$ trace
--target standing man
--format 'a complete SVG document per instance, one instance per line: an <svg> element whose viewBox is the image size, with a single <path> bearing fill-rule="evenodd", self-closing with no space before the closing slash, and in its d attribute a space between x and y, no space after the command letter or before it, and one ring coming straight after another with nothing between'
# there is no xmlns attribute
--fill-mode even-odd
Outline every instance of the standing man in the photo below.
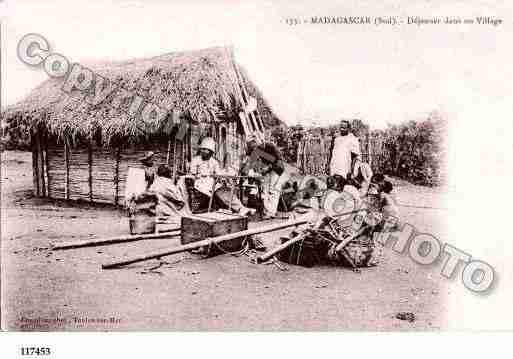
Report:
<svg viewBox="0 0 513 359"><path fill-rule="evenodd" d="M343 177L346 182L353 172L354 164L361 154L360 149L359 140L350 131L350 124L348 120L342 120L340 123L340 136L336 137L333 141L330 164L330 176L335 176L337 175Z"/></svg>

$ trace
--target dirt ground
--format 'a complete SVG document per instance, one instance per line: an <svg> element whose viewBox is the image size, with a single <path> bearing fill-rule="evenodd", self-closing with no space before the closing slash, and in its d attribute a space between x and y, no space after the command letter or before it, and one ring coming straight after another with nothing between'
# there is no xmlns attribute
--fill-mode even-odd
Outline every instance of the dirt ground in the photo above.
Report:
<svg viewBox="0 0 513 359"><path fill-rule="evenodd" d="M273 264L252 264L247 256L223 255L206 259L187 253L166 257L164 263L154 260L114 270L101 270L101 263L170 247L178 243L178 239L157 239L117 245L60 251L51 251L51 244L75 239L104 237L128 233L128 222L122 211L109 207L34 198L32 194L31 154L26 152L3 152L2 157L1 257L2 263L2 329L24 331L39 330L110 330L116 331L137 330L210 331L293 330L438 330L446 327L445 302L450 286L440 274L439 266L422 267L406 256L385 248L385 258L381 265L355 273L345 268L326 266L306 268L284 264L285 271ZM440 190L396 182L396 192L402 217L420 231L430 233L443 241L445 224L444 193ZM271 246L279 240L279 236L288 233L284 230L263 236L265 244ZM413 312L415 321L400 320L395 317L398 312ZM257 227L263 222L249 224Z"/></svg>

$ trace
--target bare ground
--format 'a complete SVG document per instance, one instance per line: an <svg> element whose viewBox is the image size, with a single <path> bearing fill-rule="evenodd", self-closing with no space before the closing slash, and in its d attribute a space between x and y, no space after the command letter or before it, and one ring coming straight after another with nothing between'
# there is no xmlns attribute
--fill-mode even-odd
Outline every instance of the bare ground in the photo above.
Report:
<svg viewBox="0 0 513 359"><path fill-rule="evenodd" d="M101 270L101 263L177 245L179 239L162 239L64 251L51 251L51 244L74 239L101 237L128 233L128 224L123 212L114 208L34 198L32 194L31 156L26 152L3 152L2 157L2 328L9 330L207 330L211 331L228 330L438 330L446 327L445 298L451 286L440 276L440 267L421 267L408 257L386 249L384 262L379 266L354 273L349 269L325 266L312 268L286 265L286 272L275 265L252 264L247 256L236 257L227 254L204 260L188 253L166 257L164 263L154 260L115 270ZM438 189L425 188L398 181L396 189L402 217L420 231L430 233L443 240L446 212L443 208L443 193ZM275 244L286 232L264 235L266 245ZM394 318L397 312L413 312L416 320L411 322Z"/></svg>

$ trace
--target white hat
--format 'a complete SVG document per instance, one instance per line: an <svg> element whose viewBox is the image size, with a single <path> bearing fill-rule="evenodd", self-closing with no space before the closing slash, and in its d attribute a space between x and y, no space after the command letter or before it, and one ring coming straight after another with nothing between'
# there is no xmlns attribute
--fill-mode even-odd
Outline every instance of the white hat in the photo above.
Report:
<svg viewBox="0 0 513 359"><path fill-rule="evenodd" d="M215 152L215 149L216 145L214 139L210 137L207 137L203 139L199 147L201 149L207 149L213 152Z"/></svg>
<svg viewBox="0 0 513 359"><path fill-rule="evenodd" d="M140 158L140 161L143 162L148 162L152 161L155 155L156 154L152 151L147 151L144 156Z"/></svg>

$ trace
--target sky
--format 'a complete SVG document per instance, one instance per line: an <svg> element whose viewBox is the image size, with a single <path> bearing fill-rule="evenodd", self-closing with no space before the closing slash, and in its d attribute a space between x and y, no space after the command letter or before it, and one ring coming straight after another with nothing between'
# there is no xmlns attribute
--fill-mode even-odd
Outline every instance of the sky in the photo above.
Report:
<svg viewBox="0 0 513 359"><path fill-rule="evenodd" d="M30 68L16 58L16 44L22 36L32 32L40 34L49 40L52 50L78 62L102 59L119 60L157 55L178 50L193 49L219 45L234 45L237 62L245 67L279 117L289 125L297 123L325 125L338 122L342 118L361 118L375 128L410 119L423 119L435 110L449 117L459 115L461 105L467 103L470 96L489 96L496 99L511 93L513 85L504 82L504 78L513 78L510 67L506 75L503 70L511 61L510 50L501 57L502 43L510 42L507 29L511 30L511 23L497 27L489 26L443 25L435 26L313 25L309 24L292 26L285 24L286 18L320 16L427 16L439 15L475 16L484 14L502 16L505 2L497 1L389 1L272 1L149 1L92 0L85 2L57 1L17 1L5 0L0 2L2 26L2 106L16 103L47 77L43 70Z"/></svg>

